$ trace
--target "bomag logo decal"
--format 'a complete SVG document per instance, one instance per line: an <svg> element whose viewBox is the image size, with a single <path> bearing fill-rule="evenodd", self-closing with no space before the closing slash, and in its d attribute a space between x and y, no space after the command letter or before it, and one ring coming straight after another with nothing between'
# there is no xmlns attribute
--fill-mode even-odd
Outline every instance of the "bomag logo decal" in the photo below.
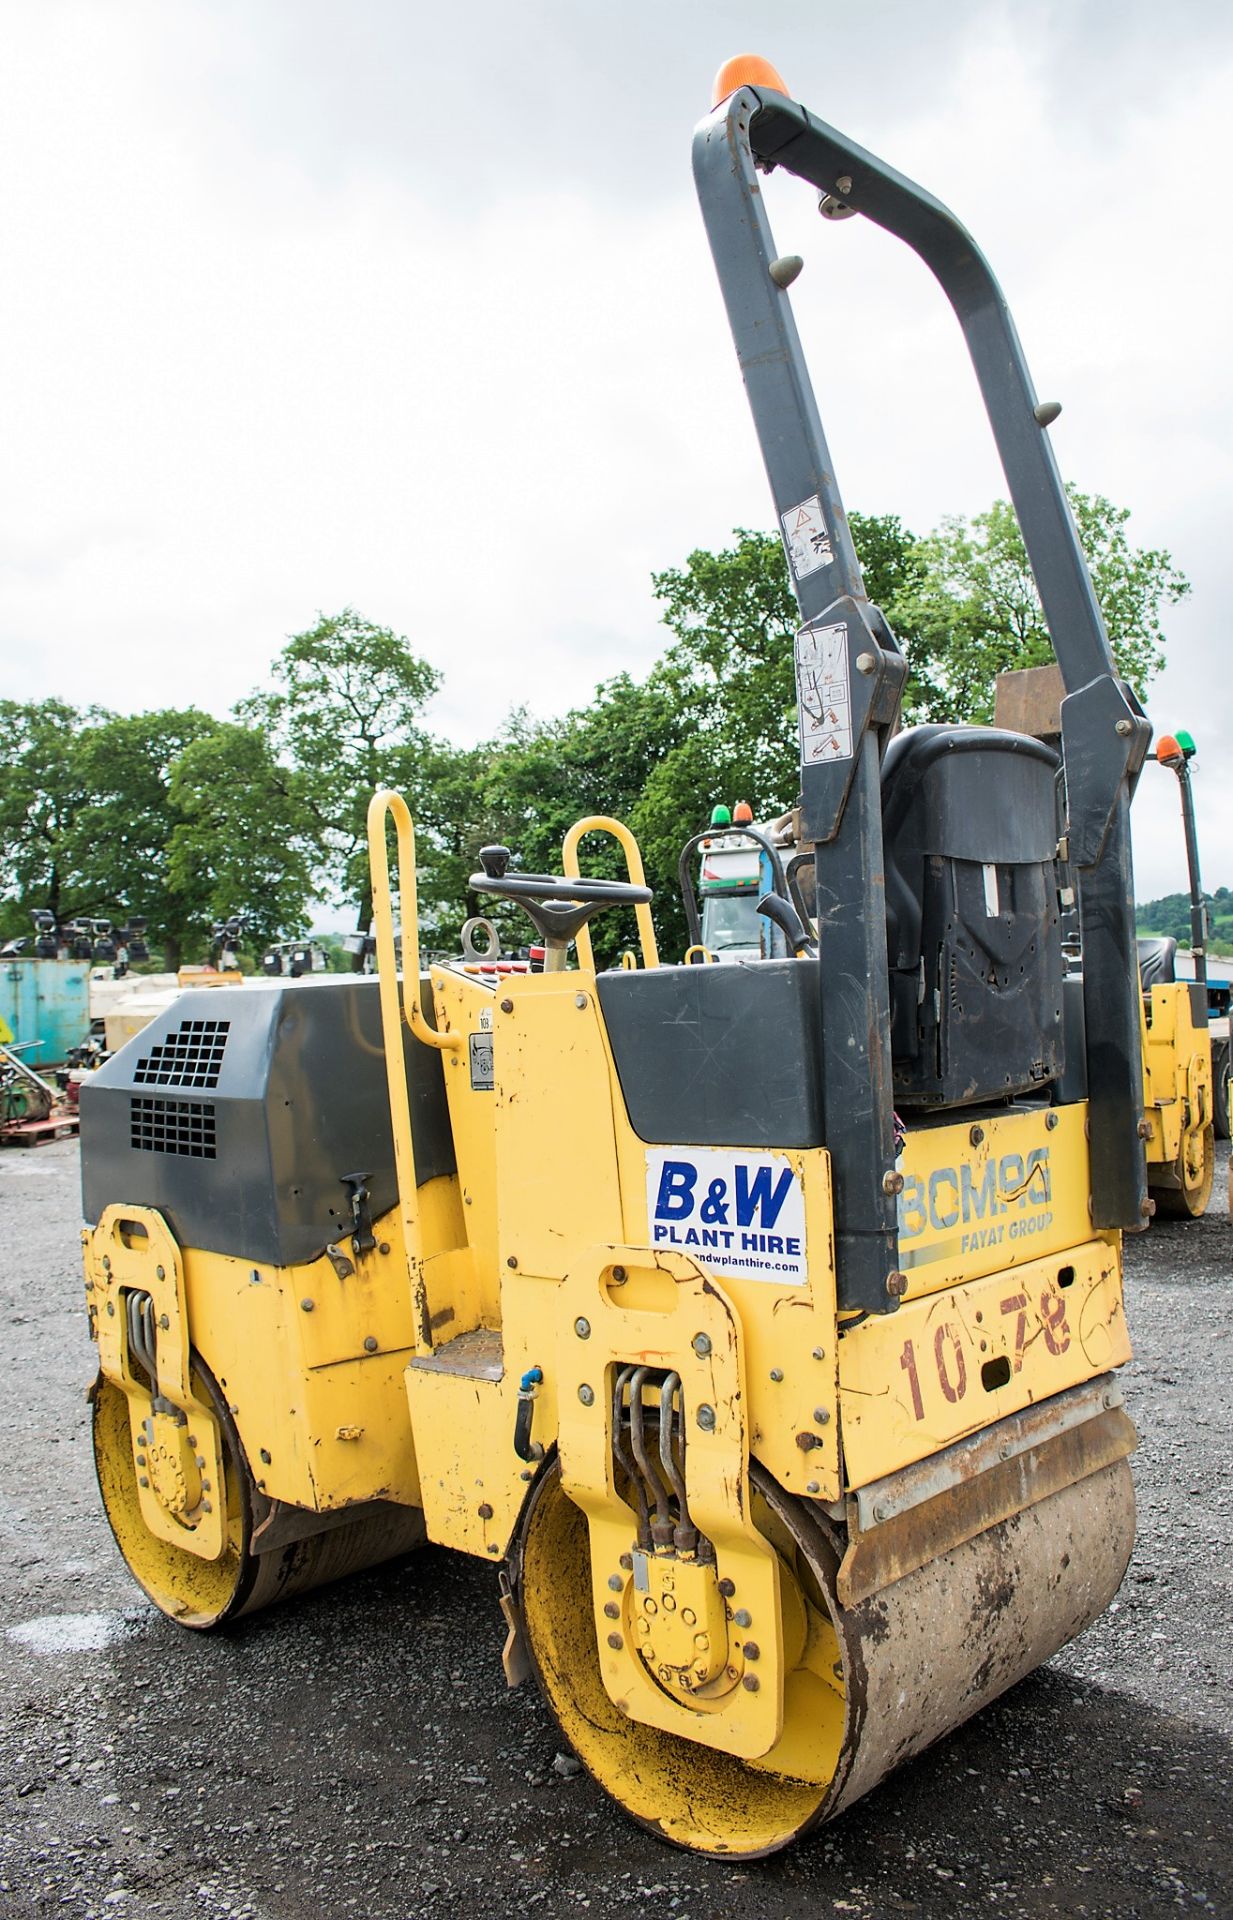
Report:
<svg viewBox="0 0 1233 1920"><path fill-rule="evenodd" d="M922 1176L906 1173L897 1208L902 1267L925 1264L953 1254L968 1254L1045 1233L1053 1223L1050 1148L1041 1146L1024 1155L1014 1153L987 1160L982 1166L941 1166ZM949 1236L942 1241L914 1247L911 1243L936 1234Z"/></svg>
<svg viewBox="0 0 1233 1920"><path fill-rule="evenodd" d="M675 1147L648 1150L646 1160L648 1221L653 1244L688 1251L716 1274L776 1282L790 1287L806 1284L804 1193L794 1165L780 1154Z"/></svg>

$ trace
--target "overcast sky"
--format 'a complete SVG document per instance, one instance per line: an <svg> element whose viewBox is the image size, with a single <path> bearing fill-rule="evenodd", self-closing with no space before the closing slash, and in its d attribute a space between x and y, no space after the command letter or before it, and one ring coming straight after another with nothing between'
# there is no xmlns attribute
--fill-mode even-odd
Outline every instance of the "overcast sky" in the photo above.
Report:
<svg viewBox="0 0 1233 1920"><path fill-rule="evenodd" d="M8 0L0 90L3 459L0 463L0 694L136 708L195 703L220 713L261 678L285 636L348 604L403 633L446 677L430 720L459 743L489 735L514 703L559 713L619 668L644 672L665 644L649 574L774 518L693 193L689 144L722 58L753 49L775 61L793 95L944 199L975 233L1007 290L1039 392L1065 405L1053 441L1065 477L1131 508L1135 542L1169 547L1195 592L1168 620L1169 668L1148 695L1157 730L1189 725L1200 745L1196 790L1208 884L1233 883L1229 608L1233 603L1230 212L1233 11L1225 3L867 0L846 7L697 0L474 0L448 9L407 0ZM775 178L770 202L779 249L807 262L793 295L846 503L927 530L946 512L977 512L1004 488L957 327L928 274L902 247L860 221L824 226L809 188ZM1185 871L1174 780L1149 767L1136 805L1138 897L1181 889Z"/></svg>

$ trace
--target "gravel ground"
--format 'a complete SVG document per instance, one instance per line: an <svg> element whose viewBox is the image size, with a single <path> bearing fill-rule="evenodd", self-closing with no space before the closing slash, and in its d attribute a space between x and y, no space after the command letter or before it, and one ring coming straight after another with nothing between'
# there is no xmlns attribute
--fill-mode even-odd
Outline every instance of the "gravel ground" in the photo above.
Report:
<svg viewBox="0 0 1233 1920"><path fill-rule="evenodd" d="M546 1711L530 1687L505 1691L493 1569L433 1549L210 1638L185 1634L151 1610L130 1581L108 1534L94 1488L83 1389L92 1371L78 1273L76 1143L0 1154L0 1314L8 1331L7 1415L0 1438L0 1914L216 1920L408 1920L417 1915L653 1911L691 1920L841 1914L1158 1915L1195 1911L1233 1915L1233 1502L1227 1477L1233 1399L1233 1250L1222 1154L1212 1212L1198 1224L1159 1223L1128 1247L1128 1299L1138 1356L1125 1379L1138 1429L1139 1545L1119 1601L1087 1634L983 1715L894 1776L839 1823L772 1861L742 1867L699 1861L649 1839L566 1765Z"/></svg>

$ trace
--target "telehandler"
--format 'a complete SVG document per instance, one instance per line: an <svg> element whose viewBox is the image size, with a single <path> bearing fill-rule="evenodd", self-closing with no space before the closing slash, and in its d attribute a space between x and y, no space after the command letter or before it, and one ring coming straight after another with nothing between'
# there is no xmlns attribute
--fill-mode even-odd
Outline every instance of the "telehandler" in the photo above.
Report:
<svg viewBox="0 0 1233 1920"><path fill-rule="evenodd" d="M730 1857L765 1855L842 1809L1053 1654L1109 1605L1132 1551L1134 1434L1115 1374L1128 1357L1120 1236L1147 1219L1128 807L1150 730L1114 666L1015 331L984 258L942 205L794 103L771 68L747 59L723 71L693 152L701 203L800 601L801 831L814 859L820 951L741 967L661 963L636 844L620 822L588 817L567 835L560 875L522 873L505 848L485 848L474 890L524 907L545 949L545 969L498 976L447 963L419 972L413 823L397 795L375 795L370 822L379 976L191 992L104 1068L83 1095L86 1294L101 1363L93 1401L98 1475L109 1520L134 1575L159 1607L191 1628L208 1628L429 1538L498 1567L510 1680L532 1671L585 1767L636 1820L678 1845ZM775 252L758 178L775 166L810 184L829 219L862 215L908 241L943 282L970 348L1062 666L1071 838L1085 942L1083 1042L1066 1030L1055 884L1054 755L1008 731L924 726L889 743L906 666L886 622L866 597L785 290L800 264ZM642 965L596 974L587 922L599 912L635 910ZM581 842L604 829L624 846L628 882L581 877ZM404 971L396 976L387 823L397 838ZM1049 1097L1064 1068L1084 1084L1066 1104Z"/></svg>

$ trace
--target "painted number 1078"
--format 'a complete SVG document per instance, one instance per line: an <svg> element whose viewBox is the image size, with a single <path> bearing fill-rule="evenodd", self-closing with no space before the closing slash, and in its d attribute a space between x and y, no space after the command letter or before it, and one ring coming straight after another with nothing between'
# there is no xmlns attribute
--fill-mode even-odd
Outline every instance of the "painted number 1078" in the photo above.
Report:
<svg viewBox="0 0 1233 1920"><path fill-rule="evenodd" d="M969 1383L965 1346L955 1325L945 1321L936 1328L926 1362L931 1358L941 1392L948 1402L955 1405L965 1398ZM1066 1352L1071 1342L1064 1300L1051 1288L1046 1287L1039 1296L1039 1329L1050 1354L1057 1356ZM1022 1370L1030 1307L1027 1293L1020 1290L999 1302L1003 1319L1013 1320L1010 1366L1012 1374ZM900 1355L900 1366L906 1374L915 1419L920 1422L925 1417L916 1340L907 1339ZM1005 1376L994 1384L1005 1384Z"/></svg>

